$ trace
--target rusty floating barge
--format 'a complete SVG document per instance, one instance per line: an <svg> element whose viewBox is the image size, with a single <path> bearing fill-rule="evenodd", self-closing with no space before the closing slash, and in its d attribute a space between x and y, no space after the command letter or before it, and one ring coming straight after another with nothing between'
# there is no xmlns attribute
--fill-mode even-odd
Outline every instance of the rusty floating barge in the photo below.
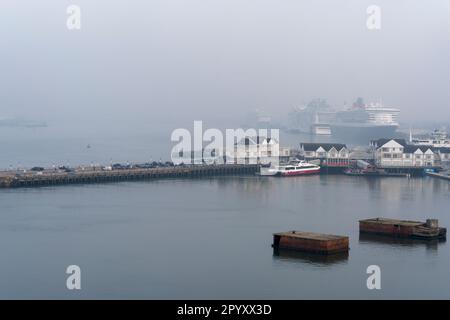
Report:
<svg viewBox="0 0 450 320"><path fill-rule="evenodd" d="M440 227L437 219L427 219L426 222L402 220L383 218L373 218L359 221L360 233L367 233L397 237L427 239L446 239L446 228Z"/></svg>
<svg viewBox="0 0 450 320"><path fill-rule="evenodd" d="M275 233L273 236L273 247L279 249L286 249L321 254L333 254L347 252L349 251L349 238L345 236L341 236L308 232L296 231L288 231L290 232Z"/></svg>

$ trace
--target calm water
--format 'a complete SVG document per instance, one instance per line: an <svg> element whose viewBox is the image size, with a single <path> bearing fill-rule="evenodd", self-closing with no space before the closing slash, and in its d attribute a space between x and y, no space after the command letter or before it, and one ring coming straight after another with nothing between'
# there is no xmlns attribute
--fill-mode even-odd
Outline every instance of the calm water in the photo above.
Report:
<svg viewBox="0 0 450 320"><path fill-rule="evenodd" d="M429 243L406 241L384 241L379 238L359 238L357 219L381 216L411 219L439 218L442 225L450 227L450 183L432 178L411 179L399 178L370 179L330 175L293 178L236 177L190 180L169 180L8 190L0 190L0 253L0 298L153 298L157 299L274 298L298 299L307 298L450 298L450 247L448 243ZM310 256L286 254L274 255L271 245L272 233L291 229L349 235L351 250L348 257L339 257L333 260L322 260ZM65 289L66 267L72 264L80 265L82 272L82 290L76 292ZM369 291L366 287L366 267L372 264L380 265L382 273L382 291Z"/></svg>

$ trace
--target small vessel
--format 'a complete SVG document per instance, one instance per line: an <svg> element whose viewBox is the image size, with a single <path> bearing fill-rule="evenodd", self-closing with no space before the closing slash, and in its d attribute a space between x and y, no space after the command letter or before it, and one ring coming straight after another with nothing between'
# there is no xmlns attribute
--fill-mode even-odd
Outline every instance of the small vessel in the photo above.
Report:
<svg viewBox="0 0 450 320"><path fill-rule="evenodd" d="M34 128L47 127L47 124L44 122L29 120L22 118L21 118L0 117L0 127L17 127Z"/></svg>
<svg viewBox="0 0 450 320"><path fill-rule="evenodd" d="M357 160L354 166L352 167L347 168L344 170L344 174L354 176L375 176L379 175L379 172L374 165L364 160Z"/></svg>
<svg viewBox="0 0 450 320"><path fill-rule="evenodd" d="M353 176L367 176L371 177L376 176L380 176L380 173L377 171L368 171L363 169L355 168L348 168L344 170L344 174L346 175Z"/></svg>
<svg viewBox="0 0 450 320"><path fill-rule="evenodd" d="M292 176L304 175L315 174L320 173L320 166L301 160L294 160L285 165L280 165L273 168L261 168L260 175L263 176L283 176L281 177Z"/></svg>

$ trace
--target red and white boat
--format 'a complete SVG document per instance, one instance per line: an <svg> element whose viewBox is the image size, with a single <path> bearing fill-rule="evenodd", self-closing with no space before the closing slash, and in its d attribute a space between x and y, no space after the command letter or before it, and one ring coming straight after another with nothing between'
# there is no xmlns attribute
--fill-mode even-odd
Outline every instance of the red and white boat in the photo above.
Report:
<svg viewBox="0 0 450 320"><path fill-rule="evenodd" d="M294 160L296 161L292 161L285 165L281 165L274 168L261 168L260 175L265 176L283 176L281 177L303 175L316 174L320 173L320 166L314 164L298 160Z"/></svg>

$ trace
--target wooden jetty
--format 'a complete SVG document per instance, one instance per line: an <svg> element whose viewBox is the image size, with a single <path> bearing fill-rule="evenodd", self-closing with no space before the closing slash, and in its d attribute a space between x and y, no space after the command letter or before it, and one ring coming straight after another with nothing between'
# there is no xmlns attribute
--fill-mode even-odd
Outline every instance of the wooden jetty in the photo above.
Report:
<svg viewBox="0 0 450 320"><path fill-rule="evenodd" d="M401 220L382 218L372 218L374 219L359 220L360 232L364 233L368 233L398 237L404 237L426 239L441 239L446 238L446 228L439 227L437 219L427 219L426 222Z"/></svg>
<svg viewBox="0 0 450 320"><path fill-rule="evenodd" d="M223 165L197 165L185 166L163 167L143 169L136 168L105 171L101 170L82 170L78 169L73 172L60 172L49 170L39 173L33 172L29 172L21 174L10 174L4 171L0 175L0 188L29 187L58 185L92 183L145 180L150 179L173 178L189 178L213 176L228 175L250 174L254 175L258 169L258 165L247 165L225 164Z"/></svg>
<svg viewBox="0 0 450 320"><path fill-rule="evenodd" d="M273 236L273 248L296 250L306 252L322 254L332 254L345 252L349 252L349 238L345 236L341 236L308 232L296 231L288 231L290 232L275 233Z"/></svg>

